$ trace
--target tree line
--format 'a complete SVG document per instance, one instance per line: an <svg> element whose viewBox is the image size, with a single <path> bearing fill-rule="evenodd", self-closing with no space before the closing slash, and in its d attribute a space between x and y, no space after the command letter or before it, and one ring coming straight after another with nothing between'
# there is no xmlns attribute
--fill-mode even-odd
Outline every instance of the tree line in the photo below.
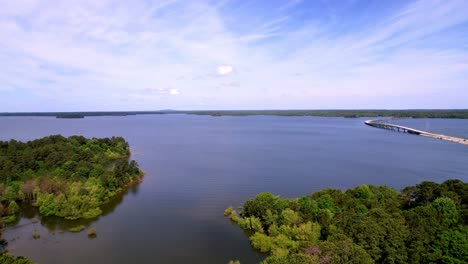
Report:
<svg viewBox="0 0 468 264"><path fill-rule="evenodd" d="M163 110L159 111L130 111L108 112L44 112L0 113L0 116L48 116L60 118L80 118L96 116L117 116L140 115L171 114L191 114L200 115L223 116L237 116L260 115L293 116L313 116L336 117L358 118L359 117L390 117L413 118L451 118L468 119L468 109L426 109L392 110L370 109L343 110L335 109L329 110L212 110L190 111Z"/></svg>
<svg viewBox="0 0 468 264"><path fill-rule="evenodd" d="M458 180L449 180L440 184L426 181L416 185L407 187L400 192L385 186L362 185L344 192L336 189L325 189L297 199L287 199L268 193L261 193L254 198L246 201L239 215L231 206L225 210L225 215L246 231L254 248L271 255L262 262L266 264L289 263L447 263L468 263L468 184Z"/></svg>
<svg viewBox="0 0 468 264"><path fill-rule="evenodd" d="M373 110L369 109L367 110L219 110L197 111L188 111L183 113L200 115L223 116L239 116L262 115L287 116L307 116L330 117L343 117L348 118L371 117L385 117L408 118L446 118L451 119L455 118L460 119L468 119L468 110L436 110L438 109L430 110Z"/></svg>

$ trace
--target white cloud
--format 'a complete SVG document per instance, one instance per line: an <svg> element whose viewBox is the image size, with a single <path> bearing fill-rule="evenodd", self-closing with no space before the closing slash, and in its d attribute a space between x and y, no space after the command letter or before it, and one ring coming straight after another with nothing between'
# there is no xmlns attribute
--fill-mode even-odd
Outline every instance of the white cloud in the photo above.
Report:
<svg viewBox="0 0 468 264"><path fill-rule="evenodd" d="M102 110L101 106L108 105L109 110L153 109L156 101L161 108L195 108L202 98L211 97L203 108L303 108L388 107L400 104L406 107L440 107L445 106L468 107L463 100L453 100L454 94L461 98L468 98L468 51L466 47L466 26L456 35L447 30L468 22L468 2L463 0L445 1L419 1L395 10L358 30L340 24L338 35L333 26L319 21L296 21L292 11L302 1L292 1L290 6L266 18L262 16L240 18L228 8L210 5L202 1L121 1L9 1L0 8L0 36L0 53L0 111ZM38 105L28 104L27 109L20 102L27 96L40 98ZM425 106L422 97L434 99L434 104ZM389 98L380 106L372 105L382 97ZM152 85L165 88L145 89ZM69 110L69 104L78 107ZM282 94L289 94L286 101ZM109 99L109 94L117 95Z"/></svg>
<svg viewBox="0 0 468 264"><path fill-rule="evenodd" d="M149 88L145 89L138 91L138 94L141 94L142 96L147 95L164 96L169 94L172 95L178 95L180 94L180 90L175 88Z"/></svg>
<svg viewBox="0 0 468 264"><path fill-rule="evenodd" d="M217 71L218 75L227 75L233 72L233 67L229 65L220 65L222 66L218 66Z"/></svg>
<svg viewBox="0 0 468 264"><path fill-rule="evenodd" d="M169 92L171 95L179 95L180 93L181 92L177 89L170 89Z"/></svg>

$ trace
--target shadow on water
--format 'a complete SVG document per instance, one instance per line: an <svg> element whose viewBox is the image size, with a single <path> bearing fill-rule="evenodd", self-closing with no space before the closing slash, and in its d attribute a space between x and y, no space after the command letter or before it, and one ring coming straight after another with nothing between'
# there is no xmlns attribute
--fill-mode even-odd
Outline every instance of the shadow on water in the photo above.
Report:
<svg viewBox="0 0 468 264"><path fill-rule="evenodd" d="M138 193L139 183L128 187L119 193L105 204L101 206L102 214L96 218L70 220L55 216L41 216L37 207L35 207L29 204L22 204L19 216L15 222L8 225L7 229L12 230L35 224L39 222L44 227L51 233L68 231L73 228L81 226L87 227L101 218L109 214L111 214L129 193L135 194ZM31 221L25 222L26 219Z"/></svg>

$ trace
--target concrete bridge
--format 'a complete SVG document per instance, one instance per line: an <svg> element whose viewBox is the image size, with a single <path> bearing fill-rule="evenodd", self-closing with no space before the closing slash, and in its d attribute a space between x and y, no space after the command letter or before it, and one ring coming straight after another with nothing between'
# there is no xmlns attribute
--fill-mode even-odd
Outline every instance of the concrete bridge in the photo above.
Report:
<svg viewBox="0 0 468 264"><path fill-rule="evenodd" d="M392 119L384 120L381 119L377 120L368 120L364 123L369 126L396 131L396 132L400 132L429 137L448 141L461 144L468 145L468 139L466 138L450 136L442 134L434 133L403 126L387 123L386 122Z"/></svg>

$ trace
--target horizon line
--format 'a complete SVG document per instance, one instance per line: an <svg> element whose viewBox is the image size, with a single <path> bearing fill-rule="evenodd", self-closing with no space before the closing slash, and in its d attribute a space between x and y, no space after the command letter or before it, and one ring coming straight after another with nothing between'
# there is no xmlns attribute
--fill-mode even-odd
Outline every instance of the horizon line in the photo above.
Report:
<svg viewBox="0 0 468 264"><path fill-rule="evenodd" d="M328 109L323 108L321 109L214 109L192 110L161 109L159 110L93 110L61 111L41 111L9 112L0 112L0 114L19 114L40 113L44 114L67 113L136 113L159 112L194 112L217 111L282 111L468 111L468 108L380 108L382 109L374 108L348 108L338 109L340 108Z"/></svg>

